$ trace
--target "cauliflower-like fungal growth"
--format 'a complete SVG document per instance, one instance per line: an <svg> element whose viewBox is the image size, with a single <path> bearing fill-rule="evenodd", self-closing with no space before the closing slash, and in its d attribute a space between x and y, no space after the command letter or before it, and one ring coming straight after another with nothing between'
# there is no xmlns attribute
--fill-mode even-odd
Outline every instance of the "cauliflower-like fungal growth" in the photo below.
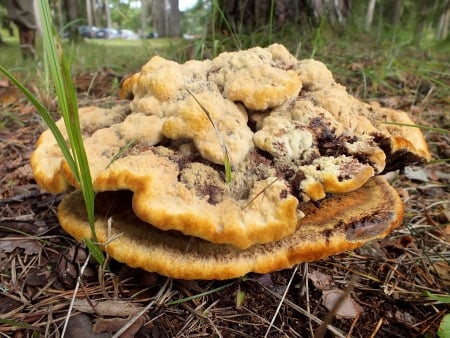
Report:
<svg viewBox="0 0 450 338"><path fill-rule="evenodd" d="M333 76L331 72L322 62L311 59L305 59L307 60L302 60L297 63L294 69L302 80L303 85L307 90L314 91L318 89L325 88L336 84L334 80Z"/></svg>
<svg viewBox="0 0 450 338"><path fill-rule="evenodd" d="M217 244L229 245L237 250L287 238L296 232L301 220L310 211L302 209L308 201L326 200L330 194L344 195L362 188L374 175L429 158L428 149L420 131L414 128L388 125L384 122L413 123L406 114L364 103L349 95L344 87L335 82L331 73L322 62L311 60L298 61L284 46L275 44L265 48L258 47L243 51L224 53L211 60L191 61L181 64L155 56L140 71L123 82L120 96L131 99L129 108L102 109L93 107L80 109L80 121L95 192L127 190L133 193L132 211L149 227ZM31 162L36 181L44 188L52 192L63 192L79 185L50 132L46 131L40 137ZM63 121L56 123L67 139Z"/></svg>
<svg viewBox="0 0 450 338"><path fill-rule="evenodd" d="M224 96L233 101L242 102L246 108L254 110L264 110L270 108L276 107L297 96L301 89L302 83L298 75L291 69L295 64L293 57L289 54L285 48L280 45L275 45L265 49L259 47L237 53L223 53L213 60L212 67L209 72L208 78L218 84L224 90Z"/></svg>
<svg viewBox="0 0 450 338"><path fill-rule="evenodd" d="M216 164L223 164L225 154L218 137L220 137L225 144L232 162L240 162L246 157L253 145L252 139L253 133L247 125L248 119L246 111L231 101L224 98L218 93L205 92L195 96L207 111L214 122L213 126L206 113L196 100L192 97L189 97L181 103L177 114L168 118L164 123L162 132L167 137L173 139L192 139L200 153L202 157Z"/></svg>
<svg viewBox="0 0 450 338"><path fill-rule="evenodd" d="M269 152L275 159L282 158L286 160L291 160L301 158L306 153L311 153L314 139L312 132L308 130L303 126L288 118L281 116L276 116L270 115L263 120L263 128L255 133L254 142L259 149ZM306 154L305 158L311 157L310 154Z"/></svg>

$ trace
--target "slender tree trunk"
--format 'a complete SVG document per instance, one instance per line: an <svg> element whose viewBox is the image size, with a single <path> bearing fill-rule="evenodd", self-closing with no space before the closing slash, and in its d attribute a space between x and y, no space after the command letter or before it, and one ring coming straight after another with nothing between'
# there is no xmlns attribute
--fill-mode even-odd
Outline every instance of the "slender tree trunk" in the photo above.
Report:
<svg viewBox="0 0 450 338"><path fill-rule="evenodd" d="M110 11L110 9L109 0L104 0L105 12L106 22L106 26L107 28L111 28L112 26Z"/></svg>
<svg viewBox="0 0 450 338"><path fill-rule="evenodd" d="M402 0L394 0L392 11L392 23L394 26L398 26L400 22L402 7Z"/></svg>
<svg viewBox="0 0 450 338"><path fill-rule="evenodd" d="M92 4L91 0L86 0L86 10L87 22L88 26L93 26L92 6Z"/></svg>
<svg viewBox="0 0 450 338"><path fill-rule="evenodd" d="M101 22L102 22L102 10L101 12L102 4L98 1L100 0L92 0L93 2L93 18L94 26L101 27L99 26L103 26Z"/></svg>
<svg viewBox="0 0 450 338"><path fill-rule="evenodd" d="M78 12L78 4L76 0L65 0L64 3L65 18L66 20L63 24L67 23L71 23L79 17ZM71 39L77 39L77 29L75 25L69 25L69 35Z"/></svg>
<svg viewBox="0 0 450 338"><path fill-rule="evenodd" d="M165 25L165 20L166 16L165 11L165 0L156 0L152 2L152 13L153 31L159 35L160 37L165 36L166 36Z"/></svg>
<svg viewBox="0 0 450 338"><path fill-rule="evenodd" d="M419 44L422 38L422 34L425 27L426 22L427 4L425 1L419 1L417 5L416 25L414 39L415 44Z"/></svg>
<svg viewBox="0 0 450 338"><path fill-rule="evenodd" d="M57 16L57 22L58 28L60 31L63 27L65 23L64 20L62 6L63 5L61 0L57 0L55 4Z"/></svg>
<svg viewBox="0 0 450 338"><path fill-rule="evenodd" d="M180 23L181 19L181 15L179 9L179 1L177 0L169 0L170 8L170 14L168 19L169 27L168 32L168 36L175 37L179 37L181 34L181 25Z"/></svg>
<svg viewBox="0 0 450 338"><path fill-rule="evenodd" d="M147 19L148 1L146 0L141 0L141 18L140 16L141 22L141 32L140 34L143 38L144 37L147 31Z"/></svg>
<svg viewBox="0 0 450 338"><path fill-rule="evenodd" d="M450 9L447 9L447 10L443 12L439 18L439 20L436 35L438 39L446 39L448 35L448 31L450 22Z"/></svg>
<svg viewBox="0 0 450 338"><path fill-rule="evenodd" d="M369 4L366 16L365 25L365 31L370 31L373 20L374 12L375 8L376 0L369 0Z"/></svg>

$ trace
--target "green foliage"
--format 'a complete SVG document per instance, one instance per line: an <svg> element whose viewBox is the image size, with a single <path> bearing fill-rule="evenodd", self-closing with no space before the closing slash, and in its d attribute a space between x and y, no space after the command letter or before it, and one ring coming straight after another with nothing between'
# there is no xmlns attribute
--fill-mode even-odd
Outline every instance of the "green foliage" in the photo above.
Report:
<svg viewBox="0 0 450 338"><path fill-rule="evenodd" d="M0 324L5 324L16 327L25 329L34 330L35 328L33 326L21 321L12 320L4 318L0 318Z"/></svg>
<svg viewBox="0 0 450 338"><path fill-rule="evenodd" d="M440 295L434 294L428 291L425 291L424 294L426 296L429 298L430 298L438 303L446 304L450 304L450 294L446 295Z"/></svg>
<svg viewBox="0 0 450 338"><path fill-rule="evenodd" d="M450 338L450 314L446 314L443 318L441 322L437 333L440 338Z"/></svg>
<svg viewBox="0 0 450 338"><path fill-rule="evenodd" d="M177 300L167 302L166 305L170 306L174 305L188 302L194 299L197 299L205 296L210 295L225 289L237 283L240 280L235 280L231 282L218 287L213 289L211 289L205 292L199 293L192 296Z"/></svg>
<svg viewBox="0 0 450 338"><path fill-rule="evenodd" d="M58 100L59 109L63 117L69 140L69 146L61 132L57 127L50 114L38 99L19 81L8 71L4 67L0 66L0 72L7 76L11 82L15 84L24 94L36 108L43 119L53 134L67 163L80 186L85 202L89 222L91 229L93 240L97 241L95 232L94 221L94 192L86 154L82 140L81 129L79 121L77 99L70 72L69 65L62 48L57 38L51 19L50 9L47 1L41 1L38 6L42 25L45 68L49 70L53 81ZM100 263L104 263L102 259L103 255L96 255Z"/></svg>
<svg viewBox="0 0 450 338"><path fill-rule="evenodd" d="M114 27L121 29L130 29L137 32L141 29L141 20L140 22L141 14L141 9L137 7L132 7L127 3L119 1L115 2L111 9L111 20L114 24Z"/></svg>
<svg viewBox="0 0 450 338"><path fill-rule="evenodd" d="M47 2L40 2L39 9L42 24L43 34L43 43L45 54L54 83L58 101L59 108L62 114L67 131L69 139L71 154L65 152L64 155L76 179L79 184L85 201L89 222L94 240L96 241L94 222L94 192L87 158L82 139L78 113L77 99L70 72L70 68L61 46L56 38L51 18L50 9ZM57 143L61 146L64 142ZM46 121L48 125L50 121Z"/></svg>
<svg viewBox="0 0 450 338"><path fill-rule="evenodd" d="M204 1L200 0L193 8L183 13L181 27L183 32L189 35L196 36L200 36L205 34L210 18L209 14L210 8L209 4L204 3Z"/></svg>
<svg viewBox="0 0 450 338"><path fill-rule="evenodd" d="M450 314L446 314L441 321L439 328L437 333L440 338L450 338ZM424 295L438 303L446 304L450 304L450 294L444 295L440 295L434 294L428 291L424 291Z"/></svg>

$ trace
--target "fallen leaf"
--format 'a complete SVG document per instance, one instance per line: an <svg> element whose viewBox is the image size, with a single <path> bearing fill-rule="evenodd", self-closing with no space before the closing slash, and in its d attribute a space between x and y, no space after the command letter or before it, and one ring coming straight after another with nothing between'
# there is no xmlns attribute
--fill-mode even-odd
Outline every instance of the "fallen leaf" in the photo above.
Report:
<svg viewBox="0 0 450 338"><path fill-rule="evenodd" d="M443 171L443 170L431 169L433 170L428 170L428 175L431 180L436 181L450 181L450 173L446 172Z"/></svg>
<svg viewBox="0 0 450 338"><path fill-rule="evenodd" d="M408 179L413 180L424 182L428 182L429 180L428 174L427 170L423 168L417 169L413 169L409 167L406 167L404 170L405 175Z"/></svg>
<svg viewBox="0 0 450 338"><path fill-rule="evenodd" d="M95 301L92 302L94 307L85 299L76 299L73 308L81 312L86 313L96 314L101 316L122 317L126 317L134 314L143 309L143 307L128 301L113 300Z"/></svg>
<svg viewBox="0 0 450 338"><path fill-rule="evenodd" d="M398 173L394 171L390 171L392 172L389 172L385 174L381 175L384 178L389 181L391 181L398 177Z"/></svg>
<svg viewBox="0 0 450 338"><path fill-rule="evenodd" d="M440 278L447 283L450 283L450 264L444 260L439 260L441 261L437 261L432 264L433 267L435 272L438 274L439 278Z"/></svg>
<svg viewBox="0 0 450 338"><path fill-rule="evenodd" d="M431 170L424 168L416 168L406 167L404 171L405 172L405 176L410 179L425 182L429 182L430 180L435 181L449 181L450 179L450 174L443 171L434 169L435 170Z"/></svg>
<svg viewBox="0 0 450 338"><path fill-rule="evenodd" d="M40 252L41 248L40 244L36 240L30 239L25 239L13 237L6 237L0 240L0 252L10 253L17 249L24 249L24 254L29 255L37 254Z"/></svg>
<svg viewBox="0 0 450 338"><path fill-rule="evenodd" d="M336 309L335 316L343 318L354 318L358 316L363 312L363 308L355 301L349 297L345 295L345 291L338 289L332 289L334 290L324 291L323 294L323 305L330 311L334 309L338 302L340 302L340 306ZM342 297L345 297L342 301Z"/></svg>
<svg viewBox="0 0 450 338"><path fill-rule="evenodd" d="M412 325L417 322L417 319L409 313L407 312L396 311L395 315L394 316L398 322L404 323L408 325Z"/></svg>
<svg viewBox="0 0 450 338"><path fill-rule="evenodd" d="M22 302L19 301L9 297L1 296L0 297L0 313L3 314L7 313L16 309L23 305Z"/></svg>
<svg viewBox="0 0 450 338"><path fill-rule="evenodd" d="M128 323L129 319L119 318L107 318L109 319L102 318L98 318L95 322L93 326L93 330L94 334L100 334L105 332L110 334L118 332L124 326ZM145 323L145 317L140 317L123 333L121 334L120 338L130 338L135 337L135 335L139 330Z"/></svg>
<svg viewBox="0 0 450 338"><path fill-rule="evenodd" d="M83 314L77 314L70 318L66 331L65 338L103 338L110 337L110 335L106 334L97 335L92 332L92 326L91 319L87 315Z"/></svg>
<svg viewBox="0 0 450 338"><path fill-rule="evenodd" d="M271 287L273 287L273 282L270 274L261 274L263 275L259 275L256 279L257 282L264 286Z"/></svg>
<svg viewBox="0 0 450 338"><path fill-rule="evenodd" d="M308 275L309 278L312 282L315 287L320 290L330 290L333 285L333 279L331 275L327 274L325 274L317 270L312 270Z"/></svg>
<svg viewBox="0 0 450 338"><path fill-rule="evenodd" d="M49 282L50 276L50 271L45 268L44 268L40 270L38 269L34 269L28 273L26 278L25 279L25 284L26 284L30 286L36 286L41 287L45 285Z"/></svg>

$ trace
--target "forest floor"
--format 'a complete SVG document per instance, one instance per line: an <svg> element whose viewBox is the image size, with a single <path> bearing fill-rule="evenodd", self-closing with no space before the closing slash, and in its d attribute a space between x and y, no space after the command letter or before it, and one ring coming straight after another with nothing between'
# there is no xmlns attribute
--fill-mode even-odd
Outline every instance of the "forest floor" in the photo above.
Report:
<svg viewBox="0 0 450 338"><path fill-rule="evenodd" d="M302 264L290 269L264 275L250 274L243 278L225 281L193 281L175 280L113 262L109 272L90 260L78 280L78 274L86 259L86 249L65 233L58 224L56 209L62 196L49 194L41 190L34 181L29 163L30 155L44 126L33 106L8 81L0 80L0 337L59 337L66 323L65 337L109 337L123 327L131 324L121 337L308 337L312 335L330 337L435 337L442 319L450 307L429 297L425 293L444 296L450 293L450 216L449 199L450 163L438 159L450 159L450 134L430 130L424 131L434 162L387 175L405 203L406 211L403 224L385 239L369 243L359 249L316 262ZM437 83L448 81L448 67L435 82L427 81L412 71L396 78L387 79L373 98L383 105L411 112L419 125L450 129L448 84L443 94L435 95ZM80 73L73 76L78 90L79 106L96 105L117 100L115 85L123 75L107 69L92 73ZM346 69L341 73L335 71L336 79L356 95L364 90L355 80L366 61L341 60L333 69ZM343 293L348 295L337 313L331 310L330 299ZM49 106L55 105L51 98L40 97ZM328 332L320 335L321 325L328 325ZM132 316L140 310L142 314L133 323ZM33 83L26 84L33 89Z"/></svg>

